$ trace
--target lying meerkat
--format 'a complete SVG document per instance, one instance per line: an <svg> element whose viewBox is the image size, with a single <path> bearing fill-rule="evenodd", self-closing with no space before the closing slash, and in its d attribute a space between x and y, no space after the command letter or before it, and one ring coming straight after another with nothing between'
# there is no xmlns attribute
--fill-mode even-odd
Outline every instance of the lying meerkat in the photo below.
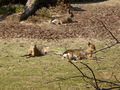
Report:
<svg viewBox="0 0 120 90"><path fill-rule="evenodd" d="M95 46L94 44L93 46L93 44L89 42L88 44L88 48L86 50L80 49L74 49L66 50L63 54L63 58L67 58L69 60L76 60L87 59L91 57L92 57L92 55L96 49Z"/></svg>
<svg viewBox="0 0 120 90"><path fill-rule="evenodd" d="M65 14L67 15L61 17L55 18L52 20L51 19L51 23L58 25L58 24L71 23L73 22L72 18L75 16L73 14L70 10L69 8L68 13L69 14Z"/></svg>
<svg viewBox="0 0 120 90"><path fill-rule="evenodd" d="M45 46L43 46L39 48L35 45L31 45L29 49L28 50L27 54L23 56L28 56L32 57L37 56L41 56L46 55L49 51L49 47Z"/></svg>

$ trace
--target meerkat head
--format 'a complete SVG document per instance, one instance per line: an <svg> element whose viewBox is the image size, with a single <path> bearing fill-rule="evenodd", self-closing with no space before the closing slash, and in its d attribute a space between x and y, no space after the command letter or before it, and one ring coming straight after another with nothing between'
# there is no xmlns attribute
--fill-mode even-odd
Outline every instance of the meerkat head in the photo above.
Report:
<svg viewBox="0 0 120 90"><path fill-rule="evenodd" d="M88 47L94 50L95 52L96 48L95 45L89 42L88 43Z"/></svg>
<svg viewBox="0 0 120 90"><path fill-rule="evenodd" d="M88 43L88 48L86 50L87 53L92 54L95 50L96 52L96 48L95 45L89 42Z"/></svg>
<svg viewBox="0 0 120 90"><path fill-rule="evenodd" d="M47 54L49 51L49 47L48 46L44 46L43 48L42 46L42 53Z"/></svg>
<svg viewBox="0 0 120 90"><path fill-rule="evenodd" d="M95 45L89 42L88 43L88 47L85 51L87 54L87 58L92 57L92 55L96 50L96 49Z"/></svg>
<svg viewBox="0 0 120 90"><path fill-rule="evenodd" d="M35 48L33 47L37 47L36 43L32 42L30 43L30 47Z"/></svg>
<svg viewBox="0 0 120 90"><path fill-rule="evenodd" d="M37 45L32 43L30 47L30 49L34 49L38 46Z"/></svg>
<svg viewBox="0 0 120 90"><path fill-rule="evenodd" d="M71 18L75 17L74 16L72 12L71 13L71 9L68 9L68 13L69 13Z"/></svg>

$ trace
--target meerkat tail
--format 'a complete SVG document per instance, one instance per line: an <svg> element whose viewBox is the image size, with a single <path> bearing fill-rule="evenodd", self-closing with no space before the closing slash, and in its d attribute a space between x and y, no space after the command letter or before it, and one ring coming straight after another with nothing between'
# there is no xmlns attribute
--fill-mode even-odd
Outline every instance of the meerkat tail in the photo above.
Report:
<svg viewBox="0 0 120 90"><path fill-rule="evenodd" d="M64 54L59 52L54 52L53 54L62 56Z"/></svg>

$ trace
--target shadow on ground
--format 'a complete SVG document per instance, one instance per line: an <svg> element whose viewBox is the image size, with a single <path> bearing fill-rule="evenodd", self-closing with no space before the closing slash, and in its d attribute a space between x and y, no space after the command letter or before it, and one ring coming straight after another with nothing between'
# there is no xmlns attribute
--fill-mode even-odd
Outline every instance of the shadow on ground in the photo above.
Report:
<svg viewBox="0 0 120 90"><path fill-rule="evenodd" d="M73 7L72 5L72 10L75 11L87 11L84 9L82 9L78 7Z"/></svg>
<svg viewBox="0 0 120 90"><path fill-rule="evenodd" d="M109 0L77 0L73 1L75 0L71 1L71 4L82 4L93 3L97 3L107 1Z"/></svg>

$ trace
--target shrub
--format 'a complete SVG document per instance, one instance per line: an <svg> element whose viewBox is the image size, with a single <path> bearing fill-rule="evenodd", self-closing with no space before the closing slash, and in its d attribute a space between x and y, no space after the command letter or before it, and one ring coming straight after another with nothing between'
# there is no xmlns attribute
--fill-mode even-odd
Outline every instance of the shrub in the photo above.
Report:
<svg viewBox="0 0 120 90"><path fill-rule="evenodd" d="M0 14L8 14L15 13L15 7L11 5L8 5L0 7Z"/></svg>
<svg viewBox="0 0 120 90"><path fill-rule="evenodd" d="M20 12L24 10L24 6L22 5L17 5L15 8L15 12Z"/></svg>
<svg viewBox="0 0 120 90"><path fill-rule="evenodd" d="M51 17L51 15L49 9L45 7L42 8L38 10L37 10L36 14L41 15L43 17Z"/></svg>

